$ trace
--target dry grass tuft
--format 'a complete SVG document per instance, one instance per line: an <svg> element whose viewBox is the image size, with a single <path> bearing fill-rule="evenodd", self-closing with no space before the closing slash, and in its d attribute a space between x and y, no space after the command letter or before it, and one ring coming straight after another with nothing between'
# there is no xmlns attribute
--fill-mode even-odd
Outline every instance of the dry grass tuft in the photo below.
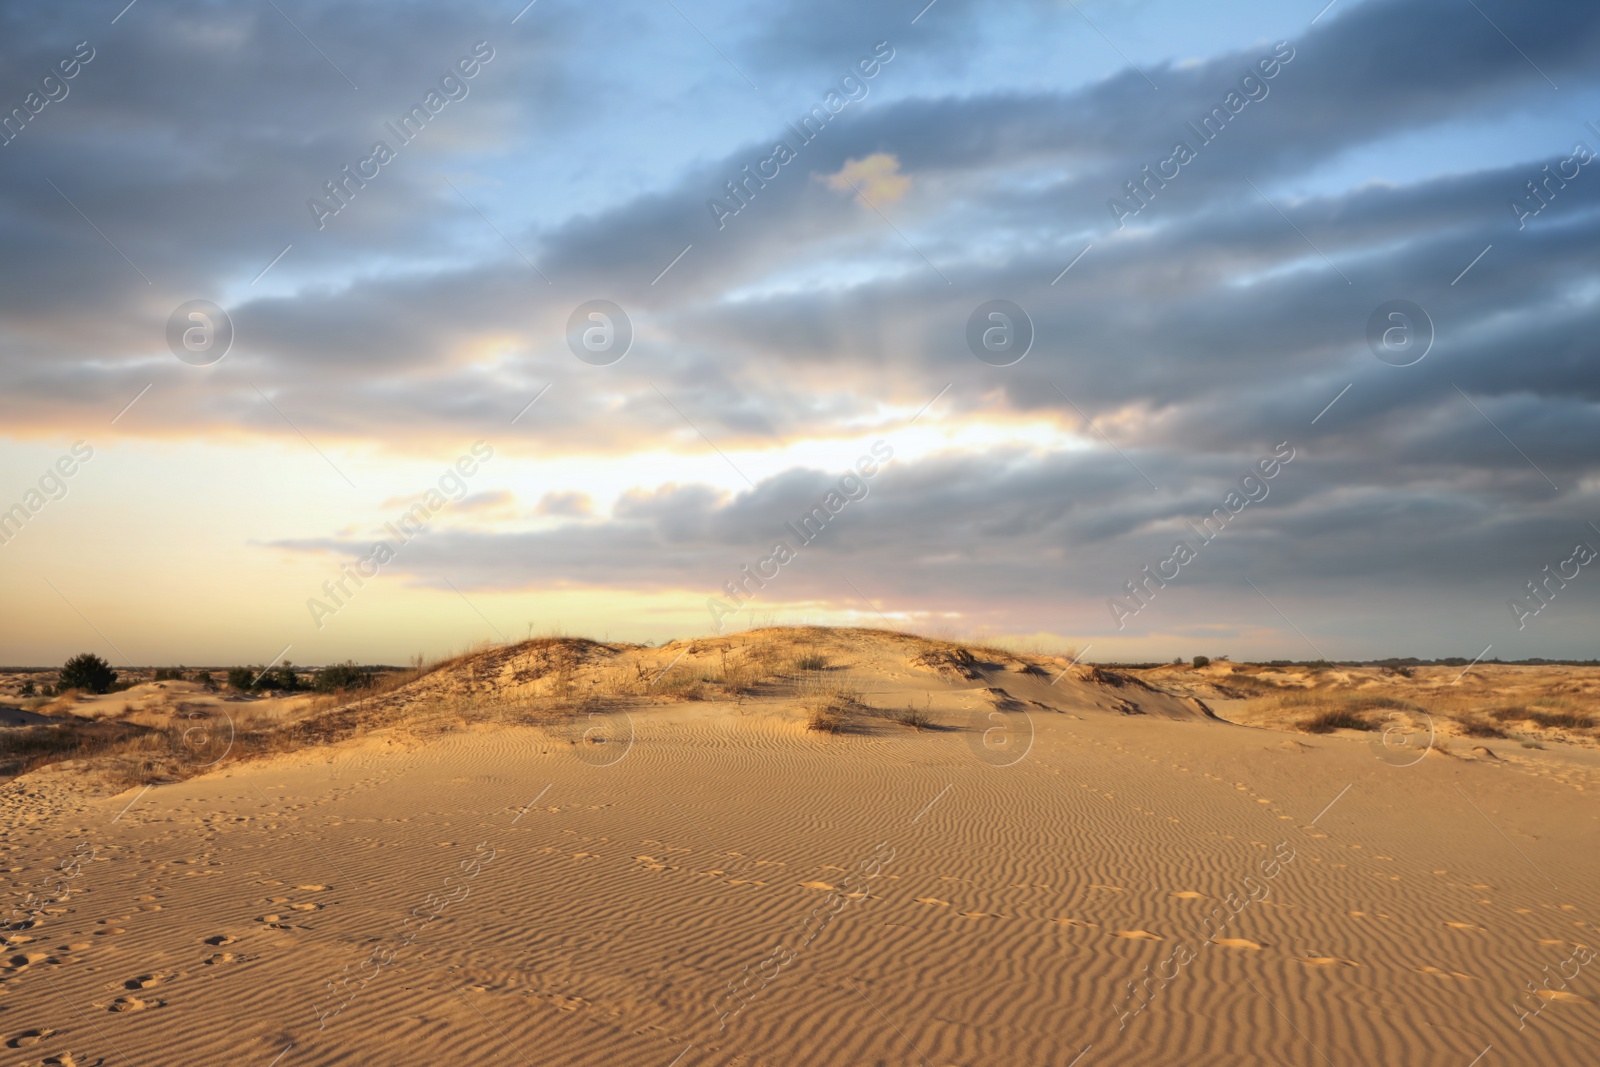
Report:
<svg viewBox="0 0 1600 1067"><path fill-rule="evenodd" d="M861 692L846 679L835 680L826 677L819 672L799 675L795 682L795 691L800 707L808 713L807 728L827 732L841 732L853 724L863 709Z"/></svg>
<svg viewBox="0 0 1600 1067"><path fill-rule="evenodd" d="M905 709L895 712L891 716L895 722L919 731L932 728L934 724L930 716L925 710L916 708L909 703Z"/></svg>
<svg viewBox="0 0 1600 1067"><path fill-rule="evenodd" d="M1306 732L1317 734L1325 734L1340 729L1370 731L1376 729L1369 721L1357 713L1345 708L1329 709L1300 722L1300 728Z"/></svg>

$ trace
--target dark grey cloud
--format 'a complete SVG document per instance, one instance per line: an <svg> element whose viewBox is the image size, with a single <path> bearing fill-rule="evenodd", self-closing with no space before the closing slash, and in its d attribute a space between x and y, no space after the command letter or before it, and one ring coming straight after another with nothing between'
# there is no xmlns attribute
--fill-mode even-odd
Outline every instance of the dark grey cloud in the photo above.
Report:
<svg viewBox="0 0 1600 1067"><path fill-rule="evenodd" d="M1041 456L996 449L897 467L785 581L795 597L836 597L843 572L922 610L1000 611L1048 628L1089 627L1116 586L1165 549L1179 520L1204 514L1255 457L1288 440L1301 456L1147 618L1193 619L1201 591L1236 622L1261 606L1244 577L1342 613L1327 625L1358 640L1363 598L1400 619L1422 600L1453 604L1452 640L1594 518L1598 164L1586 168L1524 229L1506 203L1581 138L1595 147L1600 9L1552 2L1493 9L1497 28L1454 0L1350 4L1291 39L1295 58L1205 147L1184 127L1220 104L1274 41L1242 41L1221 55L1141 60L1160 92L1133 69L1084 85L909 91L980 31L981 5L943 0L869 95L802 146L789 129L843 65L919 7L829 3L716 16L684 7L716 45L764 76L753 94L669 8L635 13L650 30L676 27L656 67L594 52L609 31L580 5L543 2L514 27L500 6L284 5L298 30L269 6L139 4L114 26L98 5L8 9L0 46L0 102L20 99L32 78L85 38L98 50L71 90L0 152L0 418L31 433L112 412L153 378L161 387L122 432L161 435L234 429L366 440L400 451L437 436L490 437L545 451L610 451L709 438L728 448L892 423L884 409L915 408L945 388L942 417L1050 416L1078 429L1098 450ZM409 549L402 567L417 581L714 589L838 475L795 469L732 497L692 484L596 504L601 515L528 534L441 531ZM497 58L321 232L304 204L480 38ZM1328 183L1359 152L1552 113L1571 120L1545 149L1509 159L1488 142L1470 165L1413 166L1411 178ZM204 375L169 360L161 333L171 307L196 295L227 302L239 332L234 353ZM1000 296L1027 308L1038 337L1026 361L1002 370L977 362L963 342L972 308ZM563 335L572 308L593 297L615 300L631 314L637 338L626 360L603 369L574 360ZM1366 347L1368 315L1402 296L1429 310L1435 347L1414 367L1385 366ZM903 197L870 209L818 179L872 153L892 154L911 184ZM1183 136L1198 154L1121 229L1106 204ZM782 138L798 155L720 227L706 203ZM1021 24L1056 28L1073 13L1029 4L1010 14ZM608 134L646 105L635 159ZM578 499L553 496L544 516L585 515ZM258 286L250 280L289 243L294 251ZM510 419L546 384L551 394L513 428ZM348 547L312 533L285 548Z"/></svg>

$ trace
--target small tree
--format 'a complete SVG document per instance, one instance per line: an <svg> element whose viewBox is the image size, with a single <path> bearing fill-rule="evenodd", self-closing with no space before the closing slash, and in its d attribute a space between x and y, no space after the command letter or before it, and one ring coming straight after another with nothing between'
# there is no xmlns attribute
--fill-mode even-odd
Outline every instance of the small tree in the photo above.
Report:
<svg viewBox="0 0 1600 1067"><path fill-rule="evenodd" d="M25 697L31 697L35 695L36 691L36 686L34 680L28 680L23 683L21 690L21 695Z"/></svg>
<svg viewBox="0 0 1600 1067"><path fill-rule="evenodd" d="M1193 667L1197 669L1207 667L1211 662L1209 657L1198 655L1193 658Z"/></svg>
<svg viewBox="0 0 1600 1067"><path fill-rule="evenodd" d="M57 690L77 689L98 694L108 693L117 679L117 674L103 658L91 653L83 653L68 660L60 671Z"/></svg>
<svg viewBox="0 0 1600 1067"><path fill-rule="evenodd" d="M194 680L208 688L212 688L214 684L213 678L211 672L207 670L201 670L195 673Z"/></svg>
<svg viewBox="0 0 1600 1067"><path fill-rule="evenodd" d="M257 688L293 692L302 688L298 676L290 662L286 660L280 665L265 672L257 683Z"/></svg>
<svg viewBox="0 0 1600 1067"><path fill-rule="evenodd" d="M252 668L244 667L236 667L228 670L226 678L228 687L243 691L251 689L258 672Z"/></svg>

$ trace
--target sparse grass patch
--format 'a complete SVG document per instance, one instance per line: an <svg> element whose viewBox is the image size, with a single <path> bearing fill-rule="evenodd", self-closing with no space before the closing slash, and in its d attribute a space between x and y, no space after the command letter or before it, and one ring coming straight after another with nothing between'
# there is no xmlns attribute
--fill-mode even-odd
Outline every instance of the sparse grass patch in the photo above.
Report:
<svg viewBox="0 0 1600 1067"><path fill-rule="evenodd" d="M1514 705L1488 709L1486 713L1496 720L1502 722L1523 720L1528 718L1530 713L1528 708L1520 705Z"/></svg>
<svg viewBox="0 0 1600 1067"><path fill-rule="evenodd" d="M1585 712L1570 710L1546 710L1536 705L1571 707L1566 702L1544 701L1535 701L1535 707L1515 705L1489 709L1487 714L1499 722L1528 721L1548 729L1589 729L1595 726L1594 716Z"/></svg>
<svg viewBox="0 0 1600 1067"><path fill-rule="evenodd" d="M1299 723L1301 729L1309 733L1324 734L1340 729L1370 731L1376 728L1367 720L1356 712L1343 708L1326 710Z"/></svg>
<svg viewBox="0 0 1600 1067"><path fill-rule="evenodd" d="M1349 711L1360 711L1382 709L1393 709L1415 711L1426 710L1413 702L1381 694L1358 693L1339 697Z"/></svg>
<svg viewBox="0 0 1600 1067"><path fill-rule="evenodd" d="M1583 713L1530 711L1526 717L1543 728L1587 729L1593 727L1594 721L1592 717Z"/></svg>
<svg viewBox="0 0 1600 1067"><path fill-rule="evenodd" d="M891 715L895 722L919 731L933 727L933 722L926 710L916 708L909 703L904 709L895 712Z"/></svg>
<svg viewBox="0 0 1600 1067"><path fill-rule="evenodd" d="M146 732L146 728L119 722L98 722L63 715L59 723L41 724L0 731L0 773L21 774L52 763L89 758L118 749L134 737Z"/></svg>
<svg viewBox="0 0 1600 1067"><path fill-rule="evenodd" d="M792 662L792 670L800 672L809 672L820 671L828 667L828 661L826 656L816 653L806 653L795 658Z"/></svg>

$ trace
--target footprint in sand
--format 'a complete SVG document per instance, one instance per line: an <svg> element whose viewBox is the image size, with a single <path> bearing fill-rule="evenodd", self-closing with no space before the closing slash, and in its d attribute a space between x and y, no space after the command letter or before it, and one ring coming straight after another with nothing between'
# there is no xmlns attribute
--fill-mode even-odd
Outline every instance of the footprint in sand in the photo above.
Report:
<svg viewBox="0 0 1600 1067"><path fill-rule="evenodd" d="M298 890L305 891L324 891L331 887L325 885L316 884L312 885L301 885L294 887Z"/></svg>
<svg viewBox="0 0 1600 1067"><path fill-rule="evenodd" d="M1072 918L1062 917L1057 917L1050 920L1053 923L1064 926L1087 928L1096 928L1097 924Z"/></svg>
<svg viewBox="0 0 1600 1067"><path fill-rule="evenodd" d="M1585 997L1566 991L1543 989L1538 991L1538 995L1545 1000L1586 1002Z"/></svg>
<svg viewBox="0 0 1600 1067"><path fill-rule="evenodd" d="M920 897L915 899L916 902L930 905L945 906L950 906L950 902L930 897Z"/></svg>
<svg viewBox="0 0 1600 1067"><path fill-rule="evenodd" d="M205 939L204 943L208 945L217 946L222 946L231 944L239 939L230 935L220 934Z"/></svg>
<svg viewBox="0 0 1600 1067"><path fill-rule="evenodd" d="M1139 929L1128 931L1118 931L1113 934L1119 938L1137 940L1164 941L1164 937Z"/></svg>
<svg viewBox="0 0 1600 1067"><path fill-rule="evenodd" d="M1211 943L1228 948L1259 951L1265 947L1260 943L1246 938L1213 938Z"/></svg>
<svg viewBox="0 0 1600 1067"><path fill-rule="evenodd" d="M16 1035L7 1042L8 1046L14 1048L30 1047L39 1043L46 1038L57 1032L53 1029L45 1028L26 1030Z"/></svg>
<svg viewBox="0 0 1600 1067"><path fill-rule="evenodd" d="M1484 927L1468 922L1447 922L1443 924L1450 928L1480 932L1487 932Z"/></svg>
<svg viewBox="0 0 1600 1067"><path fill-rule="evenodd" d="M157 999L145 1000L135 997L118 997L110 1006L108 1010L115 1013L133 1012L155 1008L164 1007L166 1002Z"/></svg>
<svg viewBox="0 0 1600 1067"><path fill-rule="evenodd" d="M1471 976L1461 972L1450 972L1431 966L1424 966L1418 969L1419 973L1429 974L1435 977L1448 980L1452 979L1471 980L1475 980Z"/></svg>
<svg viewBox="0 0 1600 1067"><path fill-rule="evenodd" d="M1296 961L1307 965L1321 967L1333 967L1340 966L1355 967L1360 965L1352 961L1342 958L1327 956L1310 956L1306 957L1295 957Z"/></svg>
<svg viewBox="0 0 1600 1067"><path fill-rule="evenodd" d="M30 952L9 957L4 965L7 970L20 972L35 964L42 962L54 964L59 964L62 960L43 952Z"/></svg>
<svg viewBox="0 0 1600 1067"><path fill-rule="evenodd" d="M1206 899L1203 894L1195 891L1178 891L1171 894L1172 899L1176 899L1197 900Z"/></svg>
<svg viewBox="0 0 1600 1067"><path fill-rule="evenodd" d="M819 881L809 881L807 882L797 883L802 887L814 890L823 891L833 891L836 887L828 883Z"/></svg>
<svg viewBox="0 0 1600 1067"><path fill-rule="evenodd" d="M299 903L295 904L291 904L290 909L298 911L315 911L323 909L323 905L314 903Z"/></svg>
<svg viewBox="0 0 1600 1067"><path fill-rule="evenodd" d="M138 976L124 982L124 988L132 990L150 988L162 984L164 976L151 974Z"/></svg>

